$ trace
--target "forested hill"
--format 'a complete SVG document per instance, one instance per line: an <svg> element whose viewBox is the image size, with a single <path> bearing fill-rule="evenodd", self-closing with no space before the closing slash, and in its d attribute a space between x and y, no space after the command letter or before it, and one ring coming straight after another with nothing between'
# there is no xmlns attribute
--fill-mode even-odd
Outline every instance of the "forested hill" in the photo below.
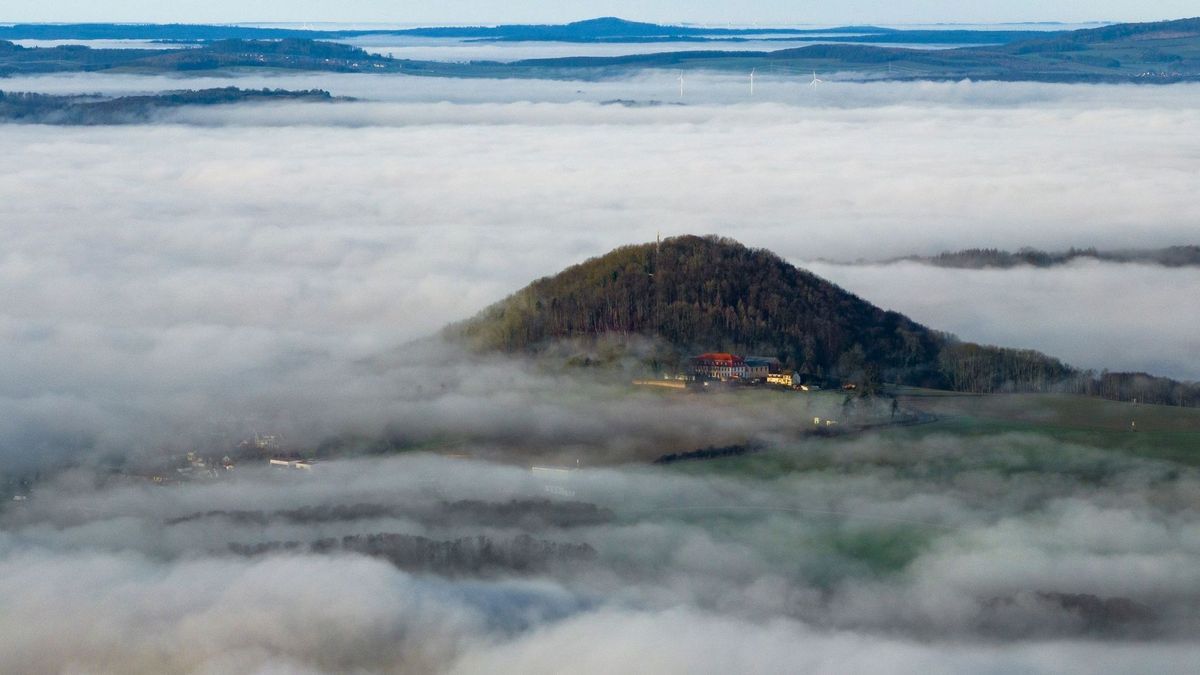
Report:
<svg viewBox="0 0 1200 675"><path fill-rule="evenodd" d="M181 90L156 94L115 97L92 95L68 95L64 96L22 92L7 92L0 90L0 123L8 122L59 125L109 125L142 123L154 119L157 112L189 106L210 106L240 103L261 103L286 101L329 102L340 100L323 90L241 89L234 87L197 90Z"/></svg>
<svg viewBox="0 0 1200 675"><path fill-rule="evenodd" d="M53 47L27 47L0 40L0 77L57 72L87 72L146 73L220 71L235 72L241 69L265 69L287 71L332 72L399 72L406 62L370 53L354 46L305 39L253 40L230 39L205 43L198 47L187 46L176 49L108 48L94 49L78 45L60 45Z"/></svg>
<svg viewBox="0 0 1200 675"><path fill-rule="evenodd" d="M676 358L700 352L719 350L774 356L798 370L819 377L871 381L885 381L983 391L1045 388L1075 374L1067 365L1038 353L963 344L895 312L885 311L827 281L795 267L768 251L751 249L726 238L684 236L653 244L626 246L537 281L465 323L451 327L448 332L481 350L535 353L563 339L609 335L657 337L674 348Z"/></svg>

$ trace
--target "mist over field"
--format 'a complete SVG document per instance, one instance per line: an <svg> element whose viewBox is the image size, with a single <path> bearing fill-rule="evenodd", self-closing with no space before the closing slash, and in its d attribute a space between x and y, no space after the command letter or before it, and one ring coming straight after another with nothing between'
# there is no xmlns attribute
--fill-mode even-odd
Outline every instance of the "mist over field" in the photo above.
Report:
<svg viewBox="0 0 1200 675"><path fill-rule="evenodd" d="M1200 658L1200 475L1194 466L1048 435L997 431L811 437L810 420L888 414L884 403L845 407L840 395L741 399L631 391L626 370L579 376L560 363L468 354L434 336L533 280L623 245L686 233L718 234L773 251L878 305L970 340L1044 351L1075 365L1200 380L1200 270L1081 261L1050 269L954 270L913 264L840 264L972 247L1113 248L1199 244L1200 85L1130 86L952 83L805 84L807 75L763 74L750 101L744 77L690 74L682 101L674 73L645 73L610 82L464 80L324 74L225 78L69 75L0 79L3 90L119 94L215 86L315 88L370 100L175 109L146 124L103 127L0 125L0 474L71 466L0 510L0 672L609 673L636 668L645 672L1188 672ZM211 453L261 431L282 435L288 446L330 451L311 473L242 465L222 479L157 486L108 471L198 450ZM649 463L664 454L746 443L751 452L718 462ZM532 473L532 463L576 471Z"/></svg>
<svg viewBox="0 0 1200 675"><path fill-rule="evenodd" d="M98 483L86 473L68 474L4 520L0 667L11 671L88 670L304 671L610 672L633 660L659 671L716 671L747 666L765 672L843 672L847 666L906 672L967 670L1185 672L1198 653L1196 503L1200 487L1196 472L1024 436L999 436L963 453L956 438L897 445L871 436L830 447L804 446L742 465L741 474L693 475L645 469L584 470L559 480L486 463L415 456L340 462L300 476L243 470L230 482L172 488ZM428 574L403 546L362 557L337 551L376 532L457 544L478 566L469 574ZM524 535L586 553L510 564L469 543L478 536L500 551ZM519 505L529 515L500 522L487 513ZM804 473L778 472L791 461L810 465ZM546 484L571 490L546 502Z"/></svg>

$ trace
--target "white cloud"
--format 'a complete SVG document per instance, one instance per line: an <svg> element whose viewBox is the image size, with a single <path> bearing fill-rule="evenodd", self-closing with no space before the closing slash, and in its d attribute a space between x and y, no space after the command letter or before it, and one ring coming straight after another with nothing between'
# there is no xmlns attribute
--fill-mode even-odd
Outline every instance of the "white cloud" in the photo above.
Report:
<svg viewBox="0 0 1200 675"><path fill-rule="evenodd" d="M829 87L808 103L627 108L561 102L573 84L319 78L286 78L364 92L387 85L392 102L180 112L171 123L121 128L3 127L0 184L0 448L5 470L68 452L185 451L214 431L227 435L268 428L311 443L331 433L391 431L418 440L448 435L483 455L491 443L516 438L562 462L591 450L619 460L677 443L688 449L811 416L796 399L734 412L717 396L688 401L633 394L501 361L463 361L433 345L394 349L473 312L533 279L621 244L682 232L723 233L790 258L882 256L962 246L1158 245L1187 241L1200 214L1192 188L1200 128L1196 87L1128 88L968 84ZM441 501L545 499L544 488L519 468L416 456L326 463L307 479L238 468L233 479L163 488L105 481L83 470L60 476L4 512L0 538L0 671L373 672L504 671L811 672L1170 672L1197 661L1197 474L1187 468L1024 436L932 437L920 442L868 436L831 444L790 443L746 469L760 480L635 468L581 471L572 483L579 496L613 512L613 520L582 527L438 520ZM1184 373L1196 346L1186 316L1194 272L1079 263L1052 271L958 272L906 266L818 269L855 291L969 338L1040 347L1083 365L1146 363ZM516 579L449 579L404 573L376 559L309 554L248 558L229 555L229 543L296 542L380 532L450 538L523 534L594 546L595 564ZM1089 632L1079 616L1038 593L1084 593L1152 608L1153 620ZM281 511L360 503L396 509L371 516L297 523ZM162 79L37 79L50 87L161 87ZM598 86L597 98L626 86L651 98L664 84L652 77ZM714 98L735 96L736 79L713 77ZM202 515L210 510L262 512L259 520ZM1129 343L1152 355L1144 361L1118 352Z"/></svg>
<svg viewBox="0 0 1200 675"><path fill-rule="evenodd" d="M810 263L806 267L881 306L901 312L925 324L957 334L962 339L1013 347L1034 348L1061 358L1080 368L1140 371L1200 381L1200 367L1193 355L1200 352L1200 272L1195 268L1167 268L1156 266L1078 261L1067 266L1043 269L955 270L910 263L856 266Z"/></svg>
<svg viewBox="0 0 1200 675"><path fill-rule="evenodd" d="M0 275L6 291L0 314L2 434L9 448L31 456L87 436L113 415L103 446L130 445L149 426L171 433L200 419L268 418L297 401L350 395L356 419L394 415L396 390L359 361L431 333L537 278L616 246L679 233L719 233L777 251L789 259L874 257L969 246L1163 245L1190 241L1200 214L1191 183L1200 148L1199 88L1028 85L997 83L836 84L816 92L766 75L759 104L747 105L740 76L697 75L697 105L627 108L587 102L623 97L671 99L670 74L647 73L631 79L601 83L484 81L313 75L237 80L243 86L323 86L385 102L213 109L175 112L172 124L101 128L6 126L0 145L9 167L0 177ZM904 278L823 269L865 297L971 339L1038 347L1083 366L1142 367L1169 375L1192 375L1193 329L1183 320L1194 275L1131 268L1068 268L1040 275L994 277L906 272ZM10 88L114 91L225 84L225 79L74 76L14 79Z"/></svg>
<svg viewBox="0 0 1200 675"><path fill-rule="evenodd" d="M1027 672L1174 671L1194 657L1200 577L1192 562L1200 550L1196 513L1197 473L1157 463L1023 435L975 439L969 451L954 437L897 443L867 436L844 443L779 450L765 461L793 460L827 466L760 479L644 468L583 470L569 479L579 498L611 511L612 518L573 527L525 519L499 523L445 518L445 504L468 498L499 507L513 500L543 500L542 485L522 468L417 455L326 463L302 477L239 468L232 479L162 488L74 473L42 485L28 502L5 513L0 524L0 668L10 671L329 672L604 672L641 668L662 672L726 672L740 665L764 672L868 670L899 673L972 671L984 667ZM285 556L231 556L227 544L321 539L380 532L415 534L439 541L484 534L498 541L522 533L552 541L589 543L598 557L582 567L476 578L404 573L381 560L297 550ZM1148 608L1149 616L1103 618L1090 629L1078 613L1038 597L1038 593L1084 593ZM393 508L392 515L295 521L294 509L363 505ZM240 520L205 513L213 510L259 514ZM1113 477L1096 485L1098 469Z"/></svg>

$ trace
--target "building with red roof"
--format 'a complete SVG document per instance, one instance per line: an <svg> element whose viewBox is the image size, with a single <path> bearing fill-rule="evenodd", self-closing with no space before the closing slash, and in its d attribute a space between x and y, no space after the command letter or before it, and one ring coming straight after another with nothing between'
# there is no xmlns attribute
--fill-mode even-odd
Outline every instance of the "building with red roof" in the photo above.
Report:
<svg viewBox="0 0 1200 675"><path fill-rule="evenodd" d="M691 358L689 362L689 373L695 379L708 379L719 380L746 379L750 373L744 358L735 354L718 352L704 354Z"/></svg>

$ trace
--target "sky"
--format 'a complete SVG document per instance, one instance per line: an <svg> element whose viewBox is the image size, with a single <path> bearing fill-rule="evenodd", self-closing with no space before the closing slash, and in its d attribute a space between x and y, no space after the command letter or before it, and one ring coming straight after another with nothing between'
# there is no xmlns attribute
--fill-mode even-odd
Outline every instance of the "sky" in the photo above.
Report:
<svg viewBox="0 0 1200 675"><path fill-rule="evenodd" d="M735 3L713 0L669 0L650 3L633 0L591 0L562 2L543 0L496 2L489 0L462 0L450 3L432 0L414 0L400 3L387 0L267 0L251 3L229 0L180 0L169 2L142 0L50 0L7 0L0 9L0 22L334 22L437 23L563 22L609 15L643 21L733 24L801 24L965 22L974 23L1033 21L1139 21L1180 18L1197 14L1195 3L1189 0L1106 0L1047 3L1036 0L967 0L959 3L942 0L905 0L889 3L866 0L787 2L780 0L753 0Z"/></svg>

